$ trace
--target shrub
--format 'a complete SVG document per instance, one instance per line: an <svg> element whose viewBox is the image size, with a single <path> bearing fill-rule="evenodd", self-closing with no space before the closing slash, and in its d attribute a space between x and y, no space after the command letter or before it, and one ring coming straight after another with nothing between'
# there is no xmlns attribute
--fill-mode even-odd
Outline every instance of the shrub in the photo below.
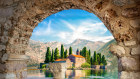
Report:
<svg viewBox="0 0 140 79"><path fill-rule="evenodd" d="M93 62L93 65L99 65L99 63L97 62Z"/></svg>
<svg viewBox="0 0 140 79"><path fill-rule="evenodd" d="M100 66L103 66L105 64L101 63L100 62Z"/></svg>
<svg viewBox="0 0 140 79"><path fill-rule="evenodd" d="M84 63L80 66L83 68L90 68L92 66L88 63Z"/></svg>
<svg viewBox="0 0 140 79"><path fill-rule="evenodd" d="M43 66L42 64L42 69L45 68L46 68L46 64L44 64Z"/></svg>

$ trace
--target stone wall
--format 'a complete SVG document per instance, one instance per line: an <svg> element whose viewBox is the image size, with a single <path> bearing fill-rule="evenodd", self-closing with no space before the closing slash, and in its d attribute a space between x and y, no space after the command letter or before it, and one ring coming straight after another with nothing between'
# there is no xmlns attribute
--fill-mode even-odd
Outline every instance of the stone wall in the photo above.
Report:
<svg viewBox="0 0 140 79"><path fill-rule="evenodd" d="M81 67L82 64L86 62L85 58L81 58L77 57L75 59L75 64L74 62L75 66L76 67Z"/></svg>
<svg viewBox="0 0 140 79"><path fill-rule="evenodd" d="M27 76L25 71L24 73L24 69L26 65L26 60L22 60L25 58L20 59L20 58L13 57L13 59L18 59L16 60L9 60L11 54L16 55L25 55L25 54L29 39L35 26L45 18L52 14L53 14L62 10L71 9L82 9L87 11L93 13L99 17L105 25L110 31L116 40L118 44L119 45L112 46L111 49L112 53L113 53L118 56L119 61L119 69L120 73L119 75L121 79L136 79L140 77L138 74L140 73L140 51L139 53L140 45L140 0L0 0L0 75L4 75L5 76L0 76L1 79L7 78L19 79L23 79ZM19 68L13 65L9 65L11 66L13 70L9 70L9 66L6 64L13 64L13 63L17 64L22 67ZM16 70L19 70L20 73L17 73Z"/></svg>

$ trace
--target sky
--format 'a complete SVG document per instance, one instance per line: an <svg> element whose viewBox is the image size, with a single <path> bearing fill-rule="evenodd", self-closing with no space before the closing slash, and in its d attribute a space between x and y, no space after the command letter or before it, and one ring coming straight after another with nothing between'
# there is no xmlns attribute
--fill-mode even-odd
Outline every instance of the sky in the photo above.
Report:
<svg viewBox="0 0 140 79"><path fill-rule="evenodd" d="M76 9L71 9L67 10L64 10L57 13L53 14L49 16L37 25L33 31L32 35L30 39L37 41L44 42L50 42L55 41L67 44L72 43L74 40L79 39L83 39L93 41L98 41L107 42L113 39L115 39L114 38L110 32L105 26L101 20L95 15L84 10Z"/></svg>

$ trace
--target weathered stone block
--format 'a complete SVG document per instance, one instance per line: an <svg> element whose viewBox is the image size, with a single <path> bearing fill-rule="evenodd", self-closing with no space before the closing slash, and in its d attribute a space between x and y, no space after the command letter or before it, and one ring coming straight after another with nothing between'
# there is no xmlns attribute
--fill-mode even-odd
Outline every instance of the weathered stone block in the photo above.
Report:
<svg viewBox="0 0 140 79"><path fill-rule="evenodd" d="M136 41L125 41L124 44L126 46L131 46L136 45Z"/></svg>
<svg viewBox="0 0 140 79"><path fill-rule="evenodd" d="M7 49L6 48L6 46L4 45L0 45L0 51Z"/></svg>
<svg viewBox="0 0 140 79"><path fill-rule="evenodd" d="M134 55L140 55L140 44L138 47L134 48L132 48L131 54Z"/></svg>
<svg viewBox="0 0 140 79"><path fill-rule="evenodd" d="M13 8L11 7L7 7L9 8L0 8L0 16L2 17L6 16L4 17L8 17L12 15L13 13Z"/></svg>
<svg viewBox="0 0 140 79"><path fill-rule="evenodd" d="M135 28L140 28L140 19L136 19L134 20L130 20L130 25Z"/></svg>
<svg viewBox="0 0 140 79"><path fill-rule="evenodd" d="M135 2L132 0L113 0L113 4L117 5L118 6L122 6L128 4L133 4Z"/></svg>
<svg viewBox="0 0 140 79"><path fill-rule="evenodd" d="M5 64L0 64L0 72L4 72L6 69L6 68Z"/></svg>
<svg viewBox="0 0 140 79"><path fill-rule="evenodd" d="M139 62L140 62L139 58L135 58L127 57L123 57L120 59L120 63L122 66L122 70L140 70L140 66Z"/></svg>
<svg viewBox="0 0 140 79"><path fill-rule="evenodd" d="M139 79L140 77L140 72L130 72L122 71L120 77L120 79Z"/></svg>
<svg viewBox="0 0 140 79"><path fill-rule="evenodd" d="M125 54L125 50L122 46L116 45L111 45L110 50L113 54L115 54L120 57L124 55Z"/></svg>
<svg viewBox="0 0 140 79"><path fill-rule="evenodd" d="M1 40L2 43L6 43L8 40L8 36L3 36L2 35Z"/></svg>
<svg viewBox="0 0 140 79"><path fill-rule="evenodd" d="M125 17L131 18L132 17L136 17L140 16L140 9L136 7L131 7L133 8L127 8L122 11L122 15Z"/></svg>
<svg viewBox="0 0 140 79"><path fill-rule="evenodd" d="M8 54L6 52L2 57L1 59L3 63L4 62L8 59Z"/></svg>
<svg viewBox="0 0 140 79"><path fill-rule="evenodd" d="M13 73L5 73L1 74L0 72L0 79L16 79L16 75Z"/></svg>

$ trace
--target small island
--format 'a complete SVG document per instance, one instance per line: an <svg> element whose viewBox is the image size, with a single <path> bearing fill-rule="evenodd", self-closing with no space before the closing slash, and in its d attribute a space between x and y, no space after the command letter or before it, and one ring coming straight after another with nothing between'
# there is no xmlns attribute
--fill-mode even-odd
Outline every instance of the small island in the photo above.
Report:
<svg viewBox="0 0 140 79"><path fill-rule="evenodd" d="M53 67L54 64L54 68L55 67L59 66L57 64L61 65L61 66L66 68L67 69L106 69L107 62L104 55L101 55L101 53L96 53L96 52L95 50L93 55L90 54L92 54L90 50L90 48L88 51L86 47L85 47L82 49L81 50L77 49L76 54L73 54L71 45L69 48L69 54L67 50L67 48L64 52L64 47L62 43L60 52L59 54L59 49L57 48L56 47L54 51L52 48L52 52L50 48L51 47L47 47L47 48L44 64L40 66L43 68L46 68Z"/></svg>

